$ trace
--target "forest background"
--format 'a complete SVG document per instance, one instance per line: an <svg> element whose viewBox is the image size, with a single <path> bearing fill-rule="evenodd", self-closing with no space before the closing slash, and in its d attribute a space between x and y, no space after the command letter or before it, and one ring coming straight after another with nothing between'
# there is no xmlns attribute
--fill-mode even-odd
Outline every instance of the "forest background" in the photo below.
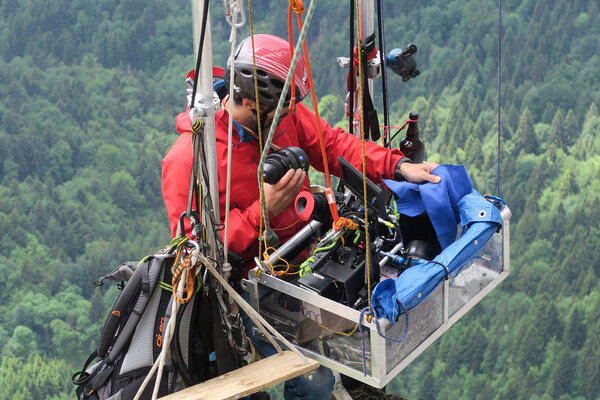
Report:
<svg viewBox="0 0 600 400"><path fill-rule="evenodd" d="M115 286L94 289L88 284L126 260L136 260L170 242L168 223L160 191L161 159L177 136L173 119L185 106L185 75L194 65L190 3L163 0L1 0L0 17L0 399L74 399L70 378L94 347L108 311L118 293ZM389 391L414 399L600 399L600 233L600 8L597 0L507 0L503 2L501 194L511 209L511 276L387 386ZM391 125L401 125L411 109L419 111L428 160L466 165L478 191L496 193L497 163L497 81L498 3L488 0L431 0L420 2L383 1L387 50L414 42L420 47L415 57L423 74L403 84L398 76L388 75ZM346 74L334 59L348 54L348 2L320 1L307 36L321 115L346 127L343 112ZM286 35L287 2L253 0L254 31ZM229 32L220 1L211 5L215 65L224 65L229 49ZM375 104L382 115L380 81L376 82Z"/></svg>

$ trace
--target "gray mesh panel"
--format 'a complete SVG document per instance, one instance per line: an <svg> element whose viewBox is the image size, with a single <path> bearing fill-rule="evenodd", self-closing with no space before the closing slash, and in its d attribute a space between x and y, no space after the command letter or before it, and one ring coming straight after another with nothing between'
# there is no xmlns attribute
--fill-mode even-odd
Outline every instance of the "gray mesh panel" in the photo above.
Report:
<svg viewBox="0 0 600 400"><path fill-rule="evenodd" d="M149 367L153 365L153 360L152 347L154 339L154 327L162 289L157 287L154 292L136 328L130 345L121 368L120 375L143 367Z"/></svg>
<svg viewBox="0 0 600 400"><path fill-rule="evenodd" d="M195 304L194 297L190 302L186 308L183 316L181 320L180 325L178 339L180 344L181 350L185 364L189 366L189 336L191 319ZM196 294L196 296L200 294Z"/></svg>

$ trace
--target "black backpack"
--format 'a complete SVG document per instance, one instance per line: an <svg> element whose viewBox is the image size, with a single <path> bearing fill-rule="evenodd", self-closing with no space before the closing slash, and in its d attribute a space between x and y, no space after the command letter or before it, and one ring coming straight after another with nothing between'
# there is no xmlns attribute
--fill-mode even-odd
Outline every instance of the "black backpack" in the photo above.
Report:
<svg viewBox="0 0 600 400"><path fill-rule="evenodd" d="M105 279L127 280L104 325L97 348L86 361L82 370L74 374L73 379L78 399L103 400L133 399L163 348L163 333L171 316L172 288L172 267L176 259L177 243L137 263L129 261L95 283L100 286ZM197 276L196 290L189 302L181 305L176 316L176 327L170 346L170 357L166 358L160 385L159 396L165 395L216 376L219 372L213 357L215 349L213 338L215 333L222 329L220 322L215 324L214 300L206 286L202 286L202 276ZM151 399L156 376L154 376L142 393L142 399Z"/></svg>

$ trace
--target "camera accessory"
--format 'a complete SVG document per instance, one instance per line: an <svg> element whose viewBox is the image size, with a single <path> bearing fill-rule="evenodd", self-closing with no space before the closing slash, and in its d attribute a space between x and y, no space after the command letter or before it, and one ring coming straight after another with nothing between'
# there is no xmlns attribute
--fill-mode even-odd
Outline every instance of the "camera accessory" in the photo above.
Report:
<svg viewBox="0 0 600 400"><path fill-rule="evenodd" d="M417 52L417 47L413 42L402 49L395 48L386 56L386 64L397 74L401 77L404 82L419 75L420 71L417 67L416 62L412 56Z"/></svg>
<svg viewBox="0 0 600 400"><path fill-rule="evenodd" d="M264 164L263 177L265 183L274 184L282 178L289 169L297 169L299 168L307 172L309 167L309 159L306 153L301 149L297 147L285 147L267 156Z"/></svg>
<svg viewBox="0 0 600 400"><path fill-rule="evenodd" d="M338 156L338 161L342 170L342 176L343 184L357 197L362 200L364 199L363 180L363 174L342 156ZM385 218L387 214L385 207L384 191L370 180L365 177L367 188L367 198L368 206L380 216Z"/></svg>
<svg viewBox="0 0 600 400"><path fill-rule="evenodd" d="M299 218L305 221L311 220L316 220L326 225L330 225L333 221L325 193L321 192L313 193L306 191L300 191L295 200L296 211Z"/></svg>

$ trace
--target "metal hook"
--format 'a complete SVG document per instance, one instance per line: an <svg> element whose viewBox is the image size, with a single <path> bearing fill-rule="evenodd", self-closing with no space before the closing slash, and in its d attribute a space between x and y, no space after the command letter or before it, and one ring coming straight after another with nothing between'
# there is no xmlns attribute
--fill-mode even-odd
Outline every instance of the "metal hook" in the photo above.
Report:
<svg viewBox="0 0 600 400"><path fill-rule="evenodd" d="M225 11L226 19L232 28L240 28L245 25L246 21L246 17L244 11L243 4L243 0L224 0L223 2ZM238 22L238 17L241 13L241 21Z"/></svg>

